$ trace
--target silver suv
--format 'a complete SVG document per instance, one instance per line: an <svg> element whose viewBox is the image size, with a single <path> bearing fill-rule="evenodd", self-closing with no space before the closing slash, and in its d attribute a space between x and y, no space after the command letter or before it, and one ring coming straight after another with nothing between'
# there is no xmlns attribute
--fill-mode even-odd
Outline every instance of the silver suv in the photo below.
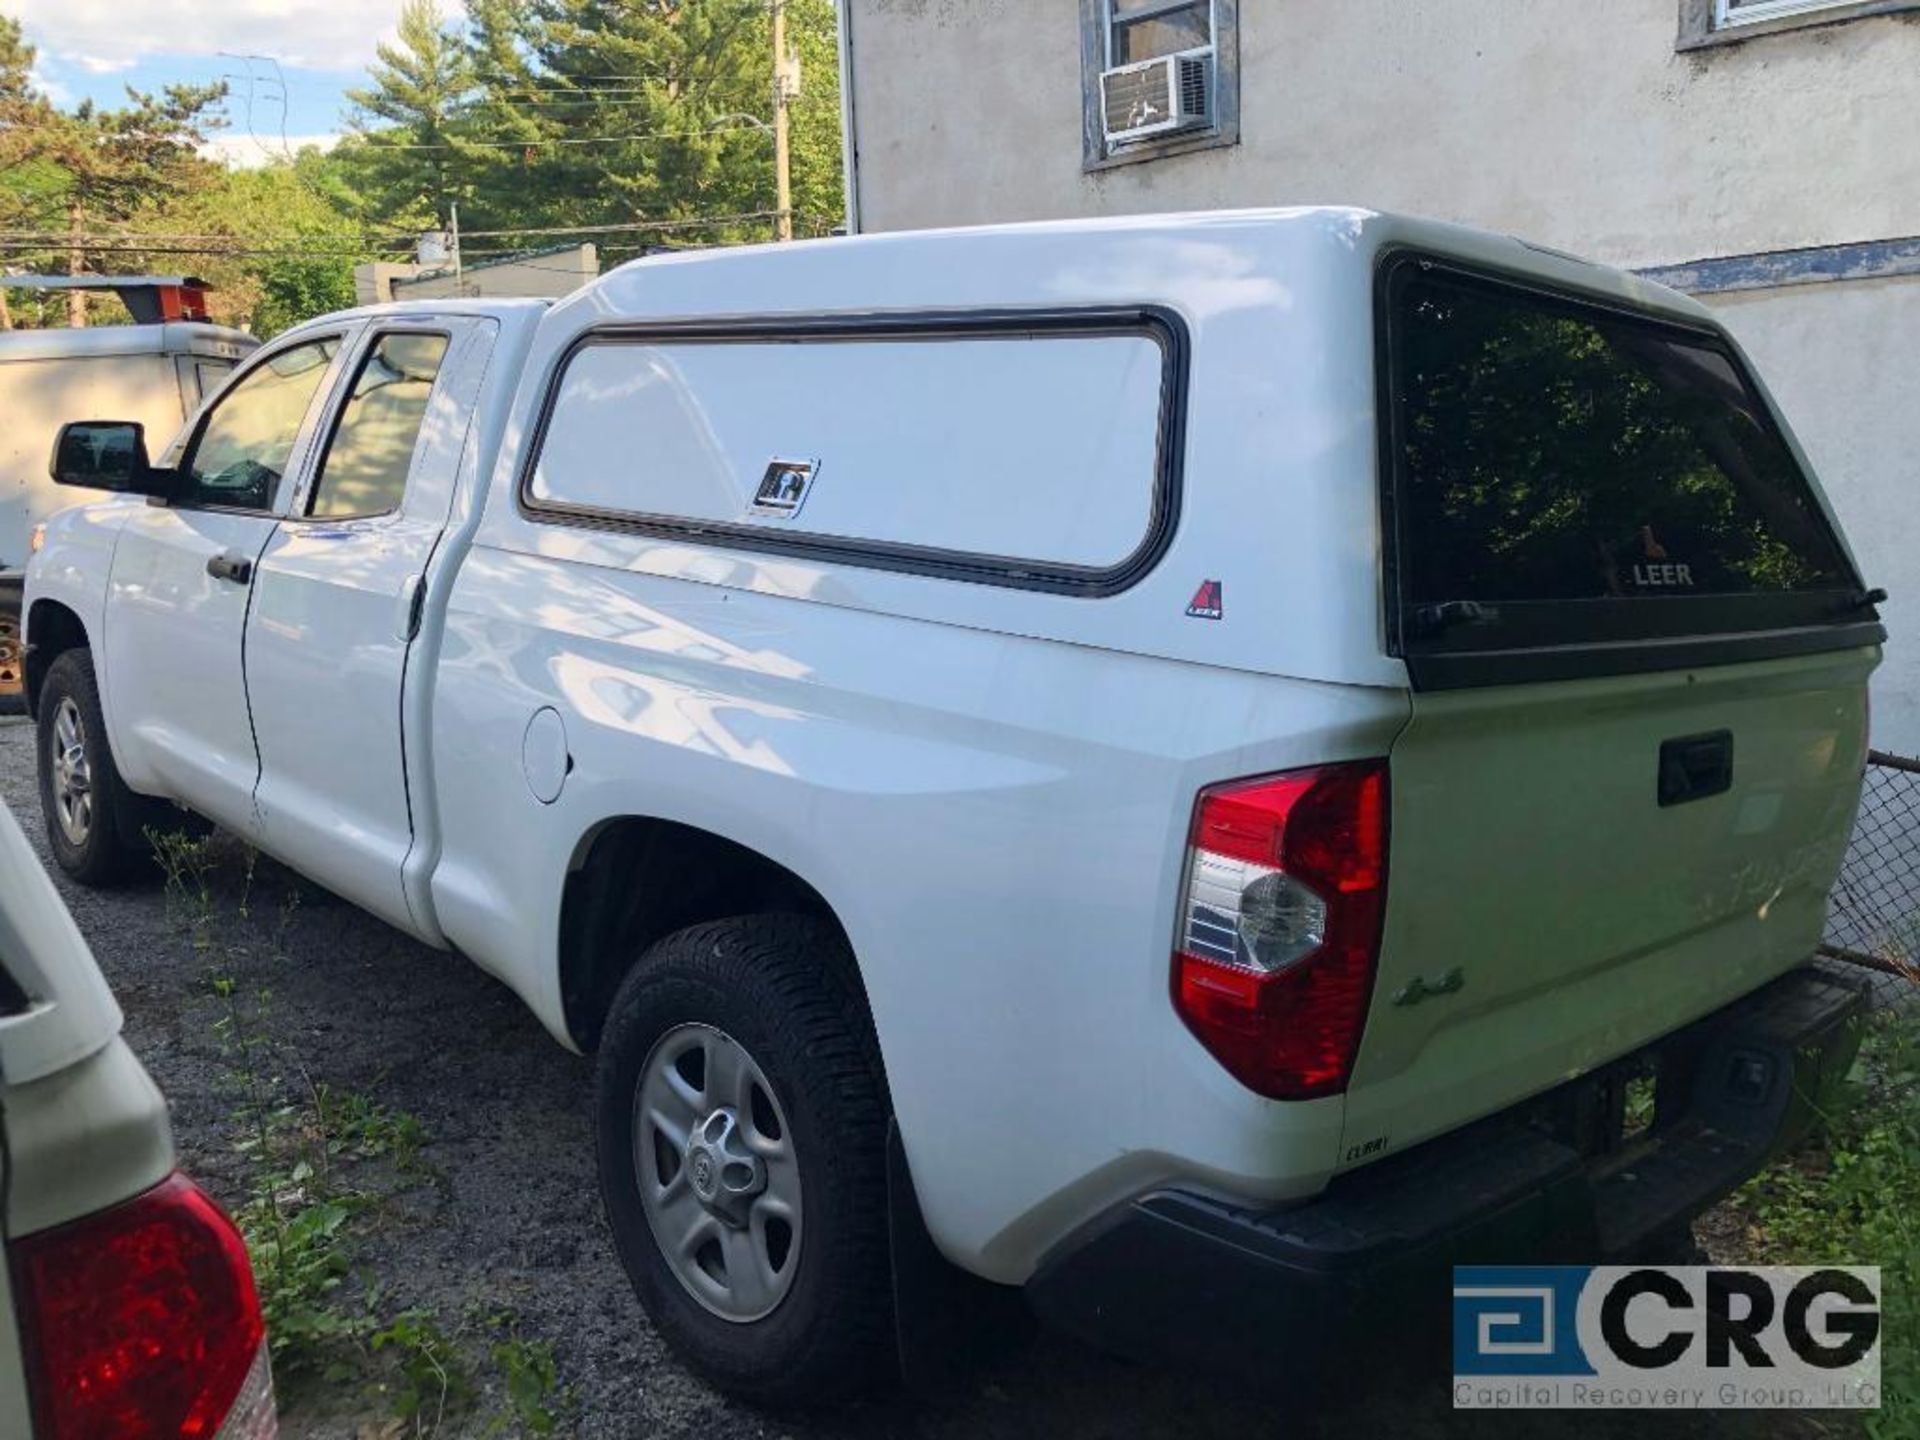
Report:
<svg viewBox="0 0 1920 1440"><path fill-rule="evenodd" d="M263 1317L244 1241L213 1200L178 1169L164 1098L119 1034L122 1015L96 963L11 814L0 805L0 1195L4 1195L4 1267L0 1267L0 1435L45 1440L267 1439L278 1430Z"/></svg>

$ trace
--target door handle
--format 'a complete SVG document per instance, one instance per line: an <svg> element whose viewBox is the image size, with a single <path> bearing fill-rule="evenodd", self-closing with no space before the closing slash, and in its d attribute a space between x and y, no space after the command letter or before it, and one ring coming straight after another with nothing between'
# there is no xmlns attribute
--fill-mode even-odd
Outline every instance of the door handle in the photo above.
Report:
<svg viewBox="0 0 1920 1440"><path fill-rule="evenodd" d="M229 552L209 559L206 566L207 573L212 577L242 586L249 585L252 576L253 563L250 559Z"/></svg>
<svg viewBox="0 0 1920 1440"><path fill-rule="evenodd" d="M422 620L427 589L424 575L414 574L404 580L397 595L394 616L396 638L409 643L417 637Z"/></svg>
<svg viewBox="0 0 1920 1440"><path fill-rule="evenodd" d="M1731 731L1723 730L1706 734L1669 739L1660 748L1658 777L1658 803L1664 808L1699 800L1727 792L1733 783L1734 738Z"/></svg>

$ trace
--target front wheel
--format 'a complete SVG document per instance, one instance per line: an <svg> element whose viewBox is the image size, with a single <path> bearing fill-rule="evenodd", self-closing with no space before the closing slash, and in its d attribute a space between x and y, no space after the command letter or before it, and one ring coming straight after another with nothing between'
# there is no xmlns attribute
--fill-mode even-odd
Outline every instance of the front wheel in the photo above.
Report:
<svg viewBox="0 0 1920 1440"><path fill-rule="evenodd" d="M41 799L52 855L66 873L83 884L100 888L126 881L144 865L152 852L140 830L144 804L121 780L109 747L89 650L80 647L60 654L50 666L41 689L37 719L38 764Z"/></svg>
<svg viewBox="0 0 1920 1440"><path fill-rule="evenodd" d="M852 1397L884 1383L896 1371L885 1166L888 1105L850 955L835 930L804 916L757 916L699 925L656 943L629 973L613 1004L597 1060L595 1111L602 1193L623 1265L656 1327L685 1359L721 1387L751 1402L779 1406L820 1405Z"/></svg>
<svg viewBox="0 0 1920 1440"><path fill-rule="evenodd" d="M24 659L21 644L17 591L10 598L0 588L0 715L25 713L24 682Z"/></svg>

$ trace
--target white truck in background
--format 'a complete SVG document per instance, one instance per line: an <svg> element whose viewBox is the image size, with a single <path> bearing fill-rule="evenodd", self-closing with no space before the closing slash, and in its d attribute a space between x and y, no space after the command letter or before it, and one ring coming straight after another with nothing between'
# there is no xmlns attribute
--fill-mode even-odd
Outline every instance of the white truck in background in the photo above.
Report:
<svg viewBox="0 0 1920 1440"><path fill-rule="evenodd" d="M652 259L621 267L560 304L423 302L330 315L274 339L158 458L118 416L62 432L58 479L127 493L56 516L28 574L27 663L50 844L70 875L104 885L142 864L145 830L186 806L425 942L461 952L514 987L561 1043L594 1054L601 1187L623 1263L661 1332L717 1382L764 1402L821 1403L884 1378L912 1317L914 1237L1068 1329L1132 1353L1197 1363L1312 1364L1345 1319L1444 1306L1446 1261L1633 1256L1665 1242L1805 1126L1855 1046L1859 993L1808 966L1859 799L1879 617L1803 455L1737 347L1703 308L1661 287L1503 238L1356 209L1239 212L875 237ZM1628 1128L1625 1088L1655 1079L1653 1123Z"/></svg>
<svg viewBox="0 0 1920 1440"><path fill-rule="evenodd" d="M76 502L76 496L54 485L47 466L54 438L64 421L107 413L144 424L154 435L171 434L222 384L236 363L259 345L255 336L205 321L201 283L179 276L86 276L84 288L116 291L126 303L135 324L0 332L0 715L19 708L24 699L20 644L20 596L26 564L37 529L59 509ZM73 286L70 277L0 277L12 289Z"/></svg>

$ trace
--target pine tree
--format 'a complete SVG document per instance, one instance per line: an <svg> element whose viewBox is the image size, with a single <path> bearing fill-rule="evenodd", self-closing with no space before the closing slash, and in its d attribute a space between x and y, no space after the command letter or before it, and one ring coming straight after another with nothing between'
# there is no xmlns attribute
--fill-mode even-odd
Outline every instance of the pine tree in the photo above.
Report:
<svg viewBox="0 0 1920 1440"><path fill-rule="evenodd" d="M474 172L483 165L480 152L462 143L469 132L465 119L475 100L475 67L464 37L447 23L434 0L405 0L395 42L381 42L366 86L347 92L356 109L352 125L359 142L344 148L341 157L366 205L387 226L423 228L444 221L452 204L469 202L474 192Z"/></svg>
<svg viewBox="0 0 1920 1440"><path fill-rule="evenodd" d="M444 218L447 201L459 200L463 230L532 229L664 220L698 227L601 240L614 257L669 236L700 242L768 238L771 220L705 224L714 216L769 213L773 208L771 0L469 0L460 62L449 53L456 33L417 0L403 17L400 46L384 49L370 87L353 95L361 109L358 135L340 154L375 209L393 223L424 208ZM840 144L833 0L786 0L790 42L802 57L806 89L792 108L795 203L802 233L823 233L841 214Z"/></svg>

